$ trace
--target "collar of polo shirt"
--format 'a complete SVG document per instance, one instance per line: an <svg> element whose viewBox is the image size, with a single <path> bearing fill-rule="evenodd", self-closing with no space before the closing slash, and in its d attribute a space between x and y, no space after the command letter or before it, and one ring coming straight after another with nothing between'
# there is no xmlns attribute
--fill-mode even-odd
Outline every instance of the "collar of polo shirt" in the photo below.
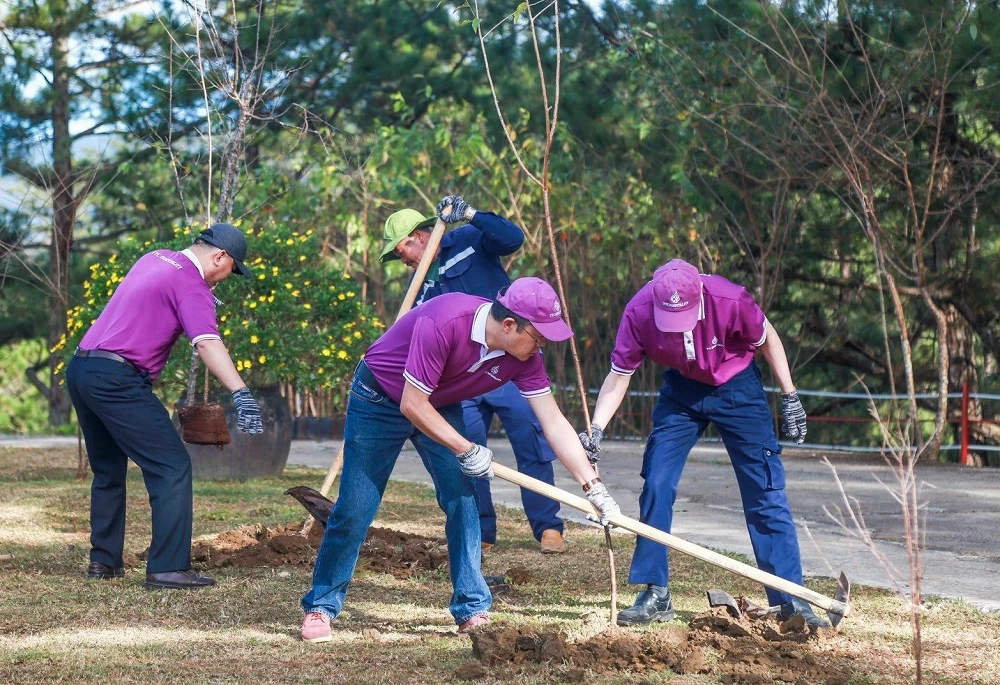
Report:
<svg viewBox="0 0 1000 685"><path fill-rule="evenodd" d="M506 355L503 350L489 350L486 341L486 334L487 322L490 314L491 302L485 302L476 311L471 329L470 339L480 345L480 360L467 371L472 372L481 367L484 362L490 359Z"/></svg>
<svg viewBox="0 0 1000 685"><path fill-rule="evenodd" d="M192 261L198 270L203 280L205 279L205 275L202 267L198 258L190 249L187 248L183 250L182 249L181 254L185 255L190 261Z"/></svg>

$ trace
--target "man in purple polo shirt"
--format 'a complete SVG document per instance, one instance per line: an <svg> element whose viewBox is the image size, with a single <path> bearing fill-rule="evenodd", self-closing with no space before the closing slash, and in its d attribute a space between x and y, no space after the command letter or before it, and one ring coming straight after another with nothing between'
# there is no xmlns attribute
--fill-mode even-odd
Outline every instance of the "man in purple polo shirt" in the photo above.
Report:
<svg viewBox="0 0 1000 685"><path fill-rule="evenodd" d="M462 400L482 395L512 381L534 410L557 457L581 484L588 499L602 513L602 522L619 509L592 467L573 430L553 399L540 352L548 341L563 341L574 335L562 318L558 297L548 284L537 278L521 278L511 284L495 301L460 293L443 294L408 312L368 349L353 379L345 426L344 462L338 499L330 517L315 565L312 588L302 599L304 642L331 641L330 621L340 614L365 535L376 515L386 485L404 442L410 439L434 481L438 504L445 511L450 573L454 590L449 609L461 633L488 622L491 596L480 570L481 535L473 478L492 478L492 451L463 437Z"/></svg>
<svg viewBox="0 0 1000 685"><path fill-rule="evenodd" d="M716 427L728 451L740 489L746 522L759 568L800 585L803 581L797 537L785 490L785 474L766 396L754 355L759 350L766 359L782 391L784 432L801 443L806 436L806 415L796 393L782 341L750 294L744 288L716 275L701 275L695 267L677 258L657 269L652 280L639 290L624 310L611 359L611 370L600 391L589 436L580 432L579 437L592 462L598 460L603 430L621 404L633 374L645 357L668 368L653 415L653 428L643 457L640 521L669 532L677 489L686 457L710 421ZM669 576L667 547L640 537L632 560L629 583L647 586L632 606L617 615L620 626L670 620L674 615L667 585ZM769 603L779 606L782 619L801 613L811 627L829 625L800 600L767 587Z"/></svg>
<svg viewBox="0 0 1000 685"><path fill-rule="evenodd" d="M152 536L147 563L146 587L153 589L189 589L215 585L215 581L191 570L192 508L191 460L165 407L152 392L152 384L166 363L173 345L182 332L188 336L208 368L233 394L240 431L254 434L263 432L259 408L237 372L217 329L212 288L234 272L246 277L251 274L244 264L248 244L239 229L221 222L203 231L191 247L182 251L156 250L141 257L119 285L108 304L83 338L67 369L66 382L87 446L88 457L93 473L91 508L91 550L87 576L96 581L124 577L123 551L125 529L126 473L129 458L140 467L149 496L152 515Z"/></svg>

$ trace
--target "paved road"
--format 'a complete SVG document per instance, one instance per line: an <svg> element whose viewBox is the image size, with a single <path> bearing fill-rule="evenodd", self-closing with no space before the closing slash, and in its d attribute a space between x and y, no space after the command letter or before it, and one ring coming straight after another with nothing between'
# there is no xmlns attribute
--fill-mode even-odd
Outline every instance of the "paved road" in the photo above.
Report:
<svg viewBox="0 0 1000 685"><path fill-rule="evenodd" d="M1000 471L929 464L917 468L925 542L923 554L925 594L962 598L983 610L1000 611ZM821 453L787 449L784 454L788 493L800 532L805 574L831 576L843 568L854 583L890 587L889 575L863 543L830 520L823 507L844 506L830 468L820 463ZM693 451L682 478L672 533L700 545L752 556L734 475L725 452L718 445L701 444ZM829 456L849 496L856 498L878 550L899 570L898 579L908 577L899 506L881 482L893 487L896 476L881 459ZM638 442L606 443L601 474L626 515L638 518L638 496L642 483L638 475L643 446ZM341 446L338 441L294 441L289 463L327 468ZM393 478L429 484L430 480L415 452L409 446L399 458ZM76 444L76 438L13 438L0 435L0 445L46 446ZM497 478L493 484L494 499L508 506L520 507L519 490ZM509 444L496 438L491 444L500 462L515 466ZM577 494L579 488L563 468L556 466L557 486ZM564 516L584 522L583 514L564 508Z"/></svg>
<svg viewBox="0 0 1000 685"><path fill-rule="evenodd" d="M1000 471L931 464L918 467L917 474L923 506L923 532L926 538L923 554L925 594L961 598L985 610L1000 612ZM854 583L892 587L887 573L864 544L835 523L824 513L824 507L844 506L831 469L820 462L822 455L804 450L785 449L784 458L787 475L787 490L797 522L806 575L834 576L842 568ZM683 474L672 533L697 544L752 556L733 470L722 447L705 442L694 449ZM829 457L847 493L859 502L860 510L878 548L897 569L901 587L908 575L900 507L883 484L894 486L895 474L880 458ZM638 518L638 496L643 482L639 477L643 443L606 443L601 466L602 476L626 515ZM327 468L341 446L338 441L295 441L289 463ZM429 484L430 480L414 450L408 446L398 461L392 478ZM494 499L510 507L521 506L517 487L496 478L493 485ZM499 461L513 467L515 463L508 443L498 438L490 441ZM556 466L556 485L575 494L580 489L565 470ZM563 516L584 522L583 515L563 507Z"/></svg>

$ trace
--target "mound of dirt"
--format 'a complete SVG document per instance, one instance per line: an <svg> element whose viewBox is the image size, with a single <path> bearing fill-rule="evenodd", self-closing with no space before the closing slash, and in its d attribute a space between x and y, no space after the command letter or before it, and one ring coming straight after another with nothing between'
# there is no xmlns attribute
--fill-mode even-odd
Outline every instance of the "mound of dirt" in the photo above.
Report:
<svg viewBox="0 0 1000 685"><path fill-rule="evenodd" d="M209 542L196 542L192 548L192 559L200 569L215 569L225 567L246 568L292 566L312 567L325 530L316 524L311 528L307 537L301 536L302 523L294 523L272 529L257 525L246 526L221 533ZM387 529L372 527L361 549L358 566L372 571L389 573L398 578L405 578L419 572L435 569L447 563L447 549L443 541L416 535L406 534Z"/></svg>
<svg viewBox="0 0 1000 685"><path fill-rule="evenodd" d="M850 661L818 647L818 641L805 629L788 629L771 619L733 619L722 607L693 616L689 629L678 626L664 626L658 630L638 633L612 628L580 642L570 642L559 632L494 624L471 632L473 654L485 665L537 663L542 664L563 663L600 672L629 671L633 672L671 670L679 674L708 674L718 676L723 683L750 685L777 683L846 685L855 670Z"/></svg>

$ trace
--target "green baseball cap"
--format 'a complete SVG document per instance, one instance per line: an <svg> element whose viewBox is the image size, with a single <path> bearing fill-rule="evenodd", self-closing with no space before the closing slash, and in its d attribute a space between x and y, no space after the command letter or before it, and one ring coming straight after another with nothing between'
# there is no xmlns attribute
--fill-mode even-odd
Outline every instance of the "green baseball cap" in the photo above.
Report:
<svg viewBox="0 0 1000 685"><path fill-rule="evenodd" d="M385 245L380 257L380 262L384 263L398 258L394 251L400 242L417 229L433 226L438 218L433 216L426 218L418 211L411 209L402 209L389 216L385 223L383 237Z"/></svg>

